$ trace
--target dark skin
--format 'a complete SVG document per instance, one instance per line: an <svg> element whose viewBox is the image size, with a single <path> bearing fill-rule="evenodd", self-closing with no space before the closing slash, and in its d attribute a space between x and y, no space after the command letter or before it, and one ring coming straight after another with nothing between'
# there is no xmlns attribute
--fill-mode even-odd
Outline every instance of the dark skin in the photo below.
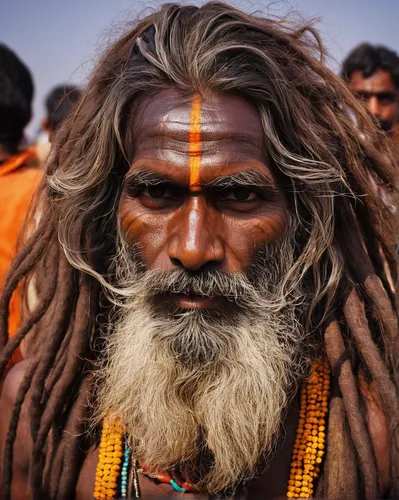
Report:
<svg viewBox="0 0 399 500"><path fill-rule="evenodd" d="M199 166L200 183L192 184L193 156L190 152L190 125L192 114L192 103L173 90L167 90L141 103L131 127L132 134L135 138L132 166L127 176L119 211L121 224L128 242L140 244L142 258L147 268L168 270L183 268L190 272L197 272L212 268L225 272L248 272L254 251L262 244L273 245L286 228L288 220L287 202L265 153L263 145L263 131L258 110L241 98L232 96L208 99L201 103L201 150ZM259 476L249 483L248 498L285 498L297 422L297 398L287 412L278 448L266 471L260 470ZM15 451L13 498L20 499L31 498L27 492L29 462L31 449L28 403L25 403L19 427ZM389 464L383 462L388 455L389 445L384 418L374 395L365 389L371 401L366 403L380 473L389 485ZM2 457L5 438L16 394L26 368L27 360L13 368L6 379L0 404L0 452ZM77 500L92 498L94 479L98 450L92 449L88 454L80 476L77 491ZM157 484L147 477L140 476L141 493L144 498L183 497L166 484ZM197 296L181 297L174 298L180 308L215 308L220 306L219 299L206 299ZM206 495L183 494L185 498L206 498Z"/></svg>
<svg viewBox="0 0 399 500"><path fill-rule="evenodd" d="M246 273L251 264L254 249L261 244L273 244L284 231L288 220L285 197L277 184L263 150L263 132L259 115L250 104L233 96L203 102L201 108L201 122L200 185L193 188L190 184L190 127L191 99L182 104L182 99L173 91L165 91L140 105L135 133L135 151L131 168L126 178L126 184L120 207L120 221L128 241L140 245L142 258L147 268L169 270L181 267L193 273L212 268L228 273L237 271ZM248 182L243 179L245 173L252 177Z"/></svg>
<svg viewBox="0 0 399 500"><path fill-rule="evenodd" d="M351 76L349 83L350 88L362 99L371 113L375 116L391 124L389 132L397 144L399 144L399 133L397 119L398 107L398 92L393 81L390 73L384 69L378 68L372 75L365 77L361 71L354 71Z"/></svg>

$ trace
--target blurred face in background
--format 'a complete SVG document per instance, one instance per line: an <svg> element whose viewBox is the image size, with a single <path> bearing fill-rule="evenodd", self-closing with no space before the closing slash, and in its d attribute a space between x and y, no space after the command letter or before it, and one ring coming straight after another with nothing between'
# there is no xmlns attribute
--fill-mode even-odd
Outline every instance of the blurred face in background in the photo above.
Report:
<svg viewBox="0 0 399 500"><path fill-rule="evenodd" d="M383 130L392 135L395 133L397 124L398 102L398 93L393 81L390 73L382 69L377 69L371 76L365 77L361 71L354 71L351 76L349 83L350 88L354 91L365 104L371 113L375 116Z"/></svg>

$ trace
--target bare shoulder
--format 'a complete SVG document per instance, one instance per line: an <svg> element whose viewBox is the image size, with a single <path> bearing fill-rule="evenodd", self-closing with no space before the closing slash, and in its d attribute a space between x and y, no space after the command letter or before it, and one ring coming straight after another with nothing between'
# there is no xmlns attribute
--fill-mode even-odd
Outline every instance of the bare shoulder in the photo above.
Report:
<svg viewBox="0 0 399 500"><path fill-rule="evenodd" d="M26 372L29 361L25 360L18 363L10 369L5 379L2 387L1 394L0 403L7 405L13 405L15 401L17 394L18 390Z"/></svg>
<svg viewBox="0 0 399 500"><path fill-rule="evenodd" d="M31 441L29 429L27 402L22 407L14 449L13 480L13 498L27 499L27 483L31 445ZM3 458L8 432L19 387L24 378L29 362L30 361L22 361L14 366L7 375L2 386L0 402L0 485L3 476ZM3 488L0 486L0 492Z"/></svg>

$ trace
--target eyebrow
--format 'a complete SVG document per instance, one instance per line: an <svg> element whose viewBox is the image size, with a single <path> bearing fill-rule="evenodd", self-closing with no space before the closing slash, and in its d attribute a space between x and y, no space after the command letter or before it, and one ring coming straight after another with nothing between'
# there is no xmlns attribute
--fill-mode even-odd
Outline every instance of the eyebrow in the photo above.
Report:
<svg viewBox="0 0 399 500"><path fill-rule="evenodd" d="M246 171L243 171L236 174L225 176L221 176L216 178L210 182L204 185L207 187L221 189L227 189L231 187L242 186L246 186L262 188L273 189L277 189L277 187L273 181L267 176L261 172L256 170L250 170Z"/></svg>
<svg viewBox="0 0 399 500"><path fill-rule="evenodd" d="M255 187L274 191L278 189L276 185L268 176L257 170L250 170L240 172L235 174L217 177L208 183L203 184L203 188L226 189L239 186ZM154 185L167 183L172 185L176 185L183 188L187 187L188 181L179 181L167 174L155 172L145 168L138 168L126 176L125 183L131 186L148 185Z"/></svg>

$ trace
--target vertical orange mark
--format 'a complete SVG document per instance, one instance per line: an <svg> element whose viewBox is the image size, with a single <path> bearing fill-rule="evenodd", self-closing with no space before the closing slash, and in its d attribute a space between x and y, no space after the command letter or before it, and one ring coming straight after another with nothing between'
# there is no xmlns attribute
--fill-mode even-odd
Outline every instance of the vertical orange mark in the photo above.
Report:
<svg viewBox="0 0 399 500"><path fill-rule="evenodd" d="M190 189L196 191L200 189L200 172L201 150L200 124L201 104L200 96L196 95L193 100L190 118L189 143L189 153L190 185Z"/></svg>

